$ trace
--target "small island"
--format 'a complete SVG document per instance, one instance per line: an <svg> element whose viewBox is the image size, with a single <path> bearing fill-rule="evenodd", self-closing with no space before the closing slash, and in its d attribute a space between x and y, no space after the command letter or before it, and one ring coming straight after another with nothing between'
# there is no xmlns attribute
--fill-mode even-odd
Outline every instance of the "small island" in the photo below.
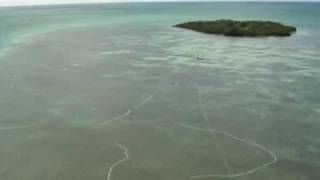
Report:
<svg viewBox="0 0 320 180"><path fill-rule="evenodd" d="M267 21L259 21L255 20L249 21L240 21L221 19L223 20L205 21L198 21L188 22L180 24L175 25L175 27L193 30L194 31L210 34L224 35L226 36L249 37L257 37L278 36L282 37L285 36L289 36L293 33L296 32L296 28L291 26L287 26L277 22Z"/></svg>

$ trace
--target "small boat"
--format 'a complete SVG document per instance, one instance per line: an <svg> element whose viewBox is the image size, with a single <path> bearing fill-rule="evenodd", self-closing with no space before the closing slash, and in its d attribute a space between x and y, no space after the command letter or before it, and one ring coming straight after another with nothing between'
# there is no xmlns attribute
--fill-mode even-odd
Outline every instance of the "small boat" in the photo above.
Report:
<svg viewBox="0 0 320 180"><path fill-rule="evenodd" d="M197 57L196 55L196 60L204 60L204 57L203 57L199 55Z"/></svg>

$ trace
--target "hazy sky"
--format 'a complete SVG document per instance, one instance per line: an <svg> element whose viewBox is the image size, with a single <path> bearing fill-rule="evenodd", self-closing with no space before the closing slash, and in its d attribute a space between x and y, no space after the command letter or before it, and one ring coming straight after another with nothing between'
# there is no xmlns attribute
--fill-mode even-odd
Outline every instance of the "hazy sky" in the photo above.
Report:
<svg viewBox="0 0 320 180"><path fill-rule="evenodd" d="M0 0L0 6L9 6L24 5L28 5L47 4L61 4L66 3L64 4L75 3L87 3L106 2L122 2L141 1L198 1L196 0ZM273 1L320 1L320 0L270 0ZM255 0L258 1L269 1L267 0ZM224 0L219 0L222 1Z"/></svg>

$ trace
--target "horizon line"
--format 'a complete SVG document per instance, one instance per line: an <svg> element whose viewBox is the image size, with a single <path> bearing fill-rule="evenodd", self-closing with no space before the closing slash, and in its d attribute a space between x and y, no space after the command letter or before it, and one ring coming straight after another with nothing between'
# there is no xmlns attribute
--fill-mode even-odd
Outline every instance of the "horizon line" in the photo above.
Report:
<svg viewBox="0 0 320 180"><path fill-rule="evenodd" d="M152 0L148 1L138 0L118 1L114 0L114 1L105 2L101 1L93 2L89 2L69 3L61 3L35 4L31 4L13 5L9 5L1 6L0 4L0 8L13 7L31 7L52 6L60 6L81 5L88 5L109 4L119 4L140 3L191 3L214 2L222 3L223 2L233 2L246 3L244 2L266 3L270 2L275 3L320 3L320 0L305 0L307 1L299 0L249 0L199 0L201 1L193 0L164 0L166 1L158 0Z"/></svg>

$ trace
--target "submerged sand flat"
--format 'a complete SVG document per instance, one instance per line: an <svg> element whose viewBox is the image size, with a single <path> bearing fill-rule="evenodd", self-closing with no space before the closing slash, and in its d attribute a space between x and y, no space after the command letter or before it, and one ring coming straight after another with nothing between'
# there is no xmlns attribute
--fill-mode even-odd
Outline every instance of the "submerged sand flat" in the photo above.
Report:
<svg viewBox="0 0 320 180"><path fill-rule="evenodd" d="M211 180L231 179L236 180L320 180L320 147L319 136L320 103L319 94L320 84L319 43L317 33L312 33L318 26L311 26L308 22L298 23L299 31L291 38L229 38L202 34L171 27L178 22L185 21L194 16L205 18L212 10L206 5L186 5L155 6L151 12L134 5L124 5L111 10L102 6L85 14L96 17L101 21L112 21L124 20L118 23L87 25L39 33L34 33L30 37L10 45L0 57L0 179L7 180L184 180L188 179ZM131 16L127 19L120 16L115 19L102 18L102 10ZM251 7L243 17L258 13ZM189 8L195 6L198 13L192 14ZM70 12L85 11L83 7L79 9L75 8ZM177 16L169 16L159 12L168 12ZM244 12L239 6L234 13ZM216 10L212 17L218 16L220 11ZM78 22L82 21L78 15L74 15ZM151 16L141 16L142 11ZM60 16L51 16L56 20ZM225 8L223 3L219 5Z"/></svg>
<svg viewBox="0 0 320 180"><path fill-rule="evenodd" d="M309 74L300 75L295 73L300 69L294 62L284 63L279 61L277 57L261 56L269 52L259 50L259 46L249 50L250 58L243 51L236 51L228 58L223 58L226 44L234 40L215 37L220 40L220 45L209 47L204 61L198 62L191 55L184 57L187 48L196 52L197 45L188 45L176 38L170 47L166 46L168 37L178 37L181 32L177 30L164 29L146 34L141 32L139 28L130 30L130 35L123 36L127 31L114 31L110 28L87 28L78 30L59 31L36 36L8 53L1 65L1 145L0 175L4 179L61 179L109 179L125 180L130 179L222 179L226 178L241 179L296 179L307 178L316 180L319 176L317 156L306 150L306 146L310 146L317 141L318 132L316 127L307 125L319 115L311 109L305 110L301 107L309 105L299 103L299 94L295 89L291 89L291 80L284 86L283 76L277 73L293 73L286 78L292 78L298 88L307 82L299 80ZM237 40L232 44L233 48L240 49L263 40L248 39L246 44ZM211 43L200 35L189 33L186 37L193 41L197 39L198 44ZM122 42L136 41L147 42L132 46ZM289 68L286 72L282 69L276 70L282 66ZM283 40L269 39L269 43ZM291 51L283 47L282 51Z"/></svg>

